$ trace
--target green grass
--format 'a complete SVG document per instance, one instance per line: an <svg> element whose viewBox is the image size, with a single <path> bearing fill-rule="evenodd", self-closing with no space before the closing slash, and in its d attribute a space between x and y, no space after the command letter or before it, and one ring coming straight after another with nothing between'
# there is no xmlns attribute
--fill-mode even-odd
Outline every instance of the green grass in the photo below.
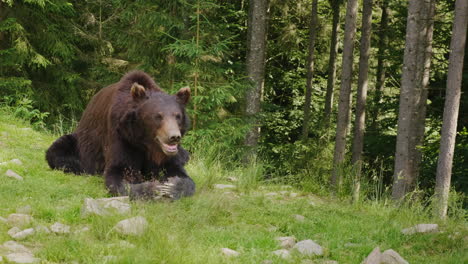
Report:
<svg viewBox="0 0 468 264"><path fill-rule="evenodd" d="M205 157L194 155L187 169L197 183L198 190L195 196L174 202L132 202L132 211L128 216L92 217L82 218L80 212L85 197L107 197L102 178L97 176L76 176L50 170L44 159L44 152L56 137L49 134L28 129L26 125L0 109L0 162L18 158L25 164L0 166L0 216L6 217L20 207L27 205L32 206L33 226L40 224L49 226L57 221L72 226L72 230L87 226L91 231L78 234L57 235L53 234L36 234L19 242L34 249L35 255L46 263L161 263L259 263L268 259L276 263L286 263L270 253L280 248L274 238L280 236L295 236L298 240L312 239L325 248L325 255L312 260L332 259L342 263L360 263L376 245L383 250L392 248L411 263L468 263L468 227L464 220L449 220L442 222L429 218L426 212L417 208L397 208L369 202L353 205L327 197L321 197L277 185L266 185L256 180L262 172L261 166L255 164L248 168L226 171L219 160L212 156ZM141 237L123 236L111 231L112 227L120 220L137 215L145 217L149 223L148 231ZM443 232L408 236L402 235L400 230L418 223L438 223ZM223 183L228 176L237 176L239 188L228 194L210 187L215 183ZM241 252L239 257L231 258L223 257L220 251L224 246ZM299 197L291 198L287 195L268 197L265 193L286 190L298 193ZM9 226L0 222L0 244L11 239L7 234ZM25 178L22 182L4 176L6 169L11 169ZM137 247L125 248L113 245L124 239ZM294 220L295 213L306 217L304 223ZM300 263L304 258L295 255L289 263ZM106 261L106 256L116 256L116 259Z"/></svg>

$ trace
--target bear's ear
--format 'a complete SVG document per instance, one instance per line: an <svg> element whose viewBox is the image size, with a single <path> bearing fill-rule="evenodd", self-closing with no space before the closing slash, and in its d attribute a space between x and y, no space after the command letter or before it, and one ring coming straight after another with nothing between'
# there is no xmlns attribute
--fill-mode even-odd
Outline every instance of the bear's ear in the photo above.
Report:
<svg viewBox="0 0 468 264"><path fill-rule="evenodd" d="M176 93L177 101L185 105L186 104L187 104L190 98L190 93L191 95L190 88L187 86L182 88Z"/></svg>
<svg viewBox="0 0 468 264"><path fill-rule="evenodd" d="M146 92L145 88L141 85L135 82L132 86L131 89L131 94L133 99L136 100L142 99L146 97Z"/></svg>

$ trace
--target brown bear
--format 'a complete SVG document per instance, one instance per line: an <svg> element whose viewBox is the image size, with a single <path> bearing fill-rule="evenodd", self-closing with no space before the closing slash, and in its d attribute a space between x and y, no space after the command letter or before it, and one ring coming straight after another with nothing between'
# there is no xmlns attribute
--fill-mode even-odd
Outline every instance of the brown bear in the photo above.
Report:
<svg viewBox="0 0 468 264"><path fill-rule="evenodd" d="M190 99L190 88L182 88L174 95L169 95L162 91L150 76L140 71L134 71L127 74L118 82L100 90L92 99L86 108L74 133L62 136L53 143L46 152L46 159L50 167L77 174L104 174L106 186L112 195L129 195L133 198L146 198L169 197L175 199L185 196L193 195L195 191L195 185L183 167L189 159L189 153L180 146L181 139L189 127L190 122L185 110L185 106Z"/></svg>

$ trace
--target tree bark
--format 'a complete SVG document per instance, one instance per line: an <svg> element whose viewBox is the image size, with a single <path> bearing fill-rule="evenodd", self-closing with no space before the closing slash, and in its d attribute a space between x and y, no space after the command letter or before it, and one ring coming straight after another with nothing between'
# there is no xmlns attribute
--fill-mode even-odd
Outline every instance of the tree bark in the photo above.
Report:
<svg viewBox="0 0 468 264"><path fill-rule="evenodd" d="M304 116L302 130L302 140L304 141L308 138L310 118L311 106L311 101L312 87L314 68L314 56L315 42L317 30L318 21L317 8L317 4L318 0L313 0L312 5L310 26L309 33L309 47L307 61L307 69L306 88L305 97L304 112Z"/></svg>
<svg viewBox="0 0 468 264"><path fill-rule="evenodd" d="M326 94L324 116L325 124L329 125L330 121L331 114L333 107L333 97L335 80L336 72L336 58L338 51L338 36L340 13L340 8L338 0L332 0L331 4L333 16L332 23L332 31L329 56L328 71L327 87Z"/></svg>
<svg viewBox="0 0 468 264"><path fill-rule="evenodd" d="M408 11L407 33L400 99L400 103L398 125L397 144L395 158L394 183L392 190L392 198L396 200L400 200L410 191L414 188L419 172L420 165L422 158L422 154L419 146L423 144L425 125L425 121L427 94L432 46L433 18L436 3L432 0L424 1L410 1Z"/></svg>
<svg viewBox="0 0 468 264"><path fill-rule="evenodd" d="M420 19L421 5L421 1L409 1L406 34L406 39L400 93L397 136L394 173L393 179L392 196L393 199L402 199L407 192L409 184L408 179L411 178L409 163L410 155L409 151L410 139L410 131L412 118L414 98L414 88L417 84L416 76L417 66L419 27L418 27Z"/></svg>
<svg viewBox="0 0 468 264"><path fill-rule="evenodd" d="M468 1L464 0L457 0L455 4L455 13L450 48L451 52L449 62L446 92L442 127L439 156L437 169L435 190L434 211L435 215L441 218L445 218L447 214L448 203L448 199L450 187L452 166L456 135L457 121L458 117L461 93L461 88L463 65L467 35L468 21Z"/></svg>
<svg viewBox="0 0 468 264"><path fill-rule="evenodd" d="M353 53L356 29L357 4L357 0L348 0L345 23L344 44L340 94L338 108L338 115L336 133L334 154L333 165L333 169L331 177L331 183L332 187L335 191L338 190L341 184L341 173L340 171L344 161L346 144L346 136L349 123L350 101L352 79L353 61Z"/></svg>
<svg viewBox="0 0 468 264"><path fill-rule="evenodd" d="M362 28L361 26L360 51L359 70L357 91L356 110L354 128L354 135L352 147L352 163L356 170L355 186L353 194L353 200L357 201L359 198L360 180L362 160L363 142L364 137L366 113L365 114L368 85L368 79L370 47L372 22L372 10L373 0L363 0Z"/></svg>
<svg viewBox="0 0 468 264"><path fill-rule="evenodd" d="M388 41L387 37L388 19L389 13L388 0L382 0L381 8L382 10L380 25L378 36L378 44L377 42L378 50L377 60L376 79L375 95L374 100L375 108L373 112L372 120L371 129L376 130L377 128L377 122L380 112L378 107L381 101L383 90L384 90L386 74L385 55L387 49Z"/></svg>
<svg viewBox="0 0 468 264"><path fill-rule="evenodd" d="M419 176L420 168L422 160L422 152L421 148L424 143L426 110L427 109L428 87L430 76L430 70L432 54L433 24L434 20L435 4L435 0L425 0L423 4L424 17L422 17L420 30L419 51L417 78L418 84L416 87L415 109L413 113L412 134L412 138L410 148L411 161L410 166L412 177L409 188L413 190Z"/></svg>
<svg viewBox="0 0 468 264"><path fill-rule="evenodd" d="M266 49L267 16L268 0L251 0L249 7L248 27L247 38L247 71L248 79L252 82L252 87L247 91L246 98L246 114L252 127L246 136L245 145L250 148L250 154L256 155L256 146L257 146L260 134L260 127L257 116L260 111L260 105L262 97L264 84L265 63Z"/></svg>

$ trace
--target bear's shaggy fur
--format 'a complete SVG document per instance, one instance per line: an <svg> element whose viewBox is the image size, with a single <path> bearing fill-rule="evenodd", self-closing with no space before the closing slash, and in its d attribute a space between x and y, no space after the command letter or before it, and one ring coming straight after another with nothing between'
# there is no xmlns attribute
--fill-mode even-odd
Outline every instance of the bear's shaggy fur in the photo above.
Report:
<svg viewBox="0 0 468 264"><path fill-rule="evenodd" d="M77 174L104 174L106 186L113 195L129 195L134 198L168 196L176 199L185 196L193 195L195 188L193 180L187 175L184 166L189 159L189 153L180 146L180 140L187 130L190 122L185 110L185 106L190 98L190 88L182 88L174 95L169 95L163 92L150 76L140 71L135 71L127 74L118 82L107 87L98 92L92 99L84 112L75 132L61 137L54 142L46 152L46 159L51 169L58 169Z"/></svg>

